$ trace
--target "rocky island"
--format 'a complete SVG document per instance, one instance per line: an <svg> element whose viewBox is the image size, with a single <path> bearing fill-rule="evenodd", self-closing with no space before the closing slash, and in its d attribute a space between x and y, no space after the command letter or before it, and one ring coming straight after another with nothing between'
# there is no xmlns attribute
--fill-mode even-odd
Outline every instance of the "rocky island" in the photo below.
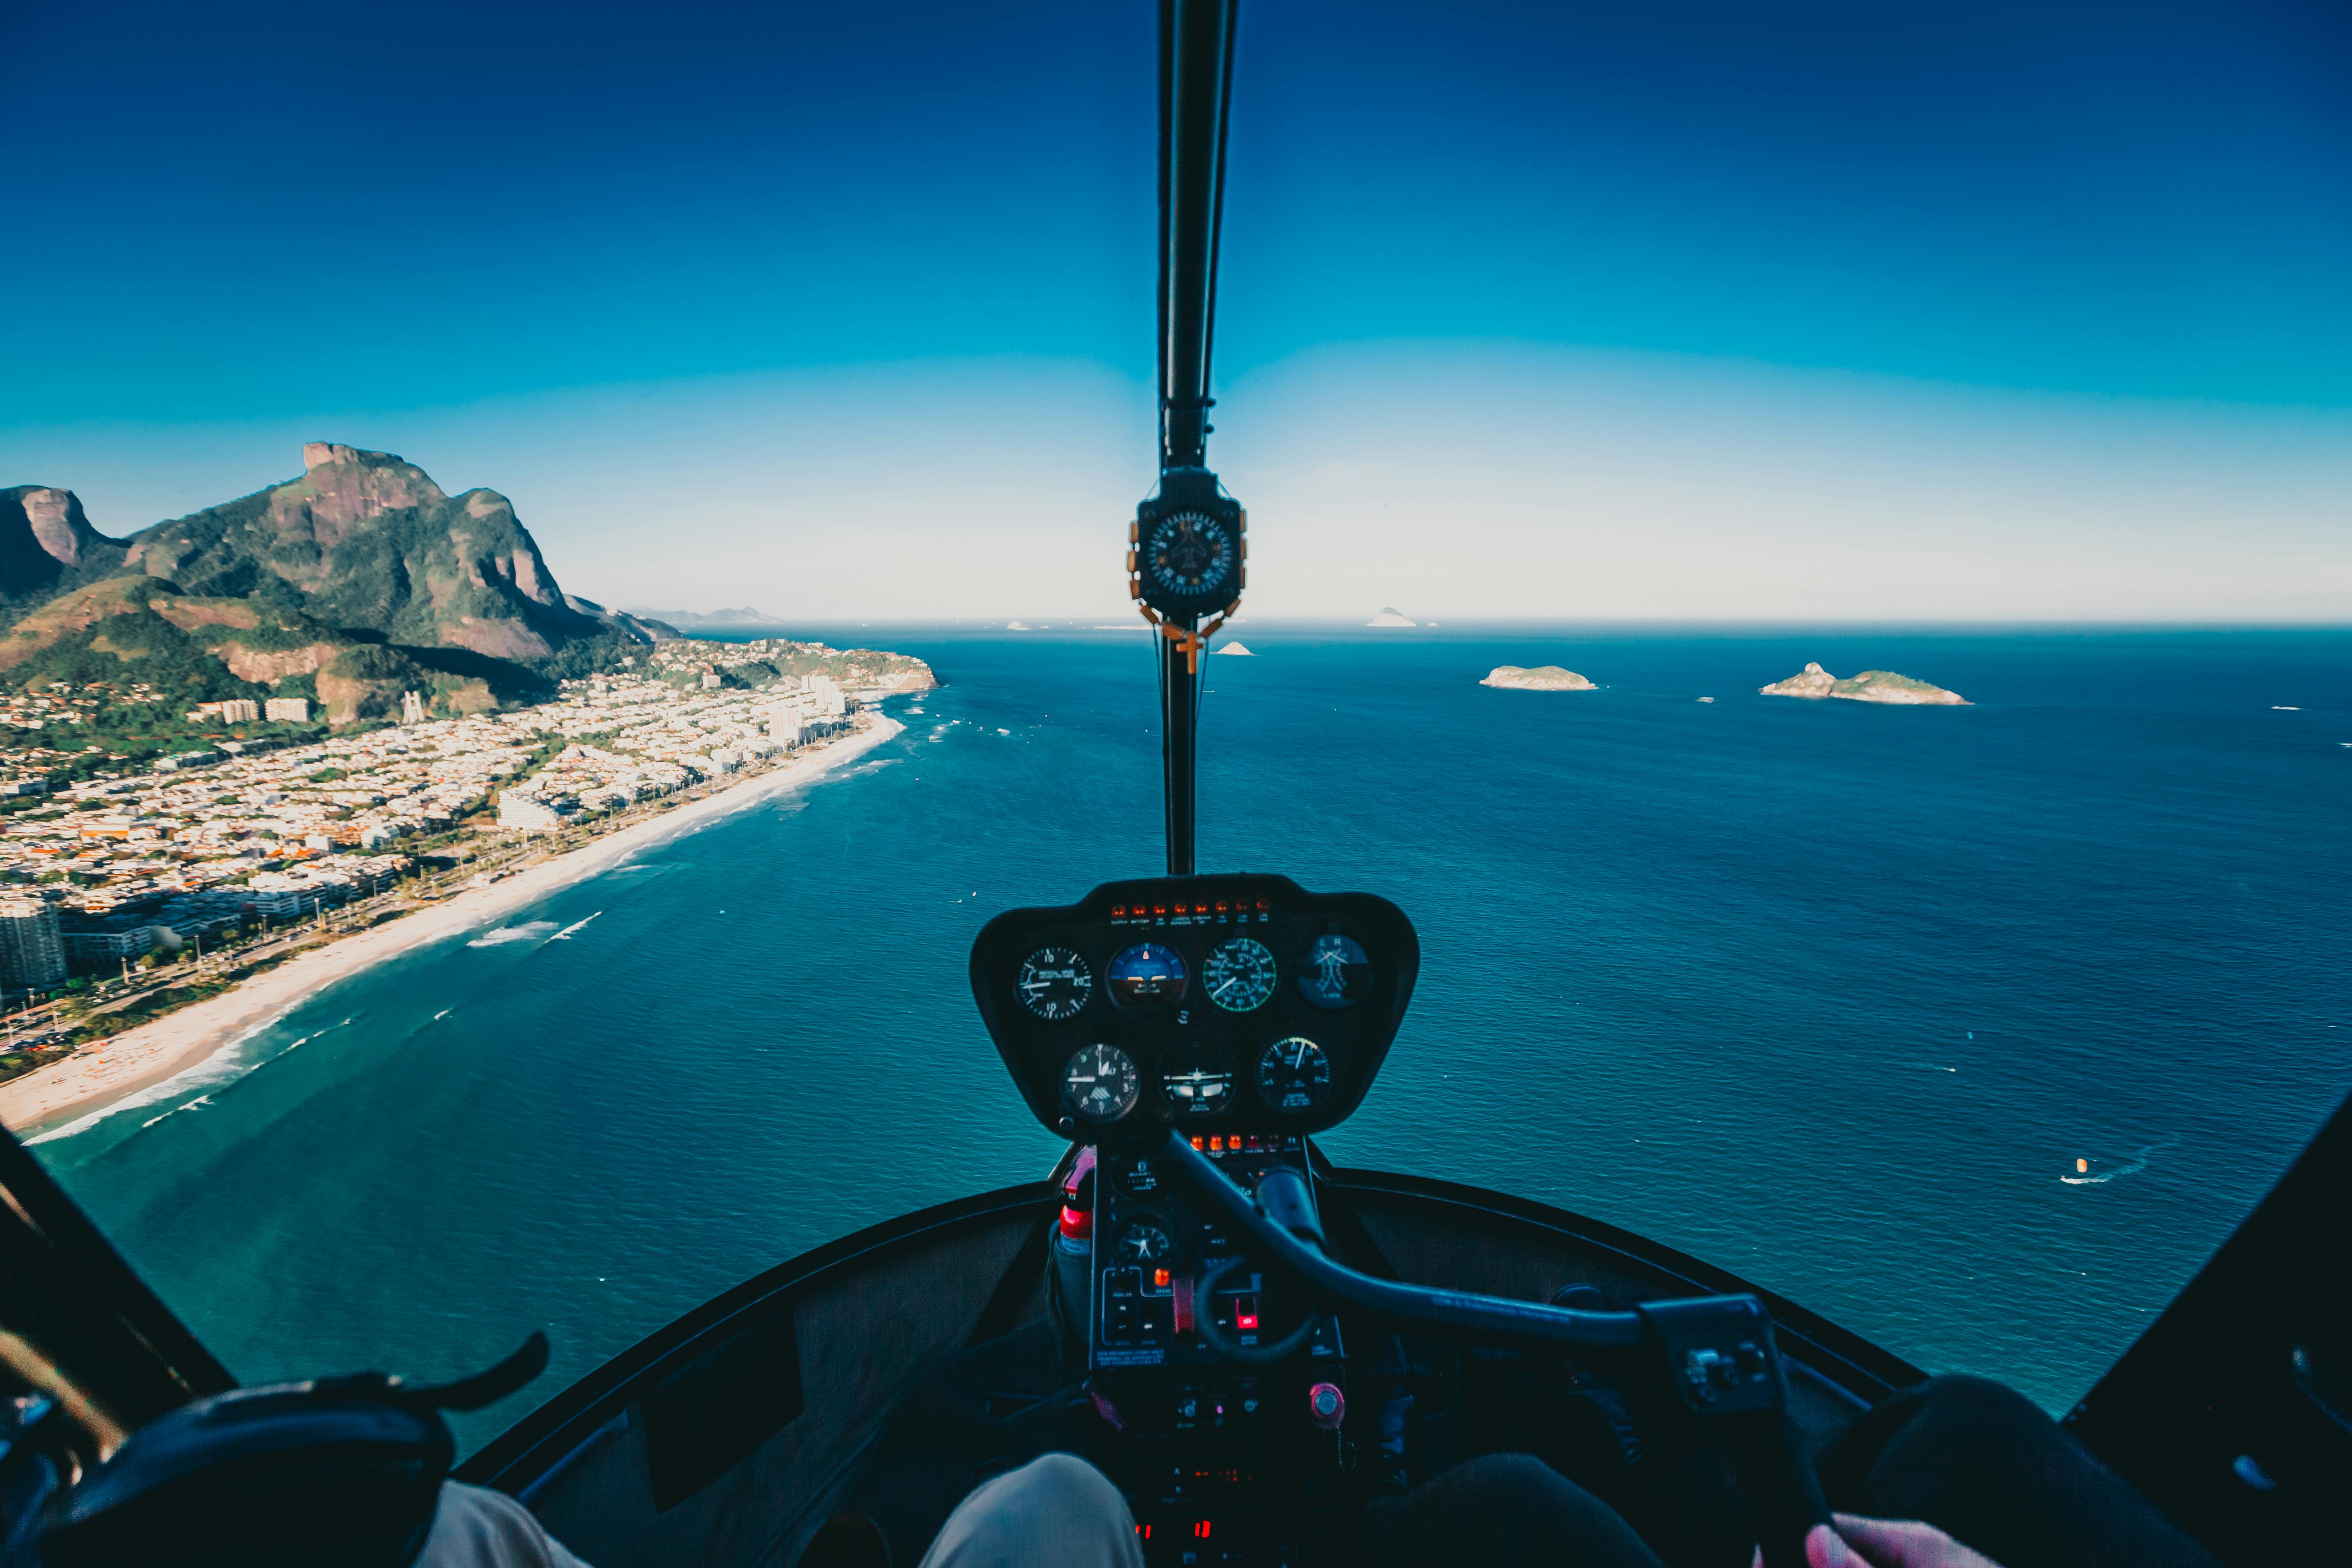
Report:
<svg viewBox="0 0 2352 1568"><path fill-rule="evenodd" d="M1596 689L1595 685L1583 676L1555 665L1532 668L1507 666L1496 667L1479 684L1507 689L1551 691Z"/></svg>
<svg viewBox="0 0 2352 1568"><path fill-rule="evenodd" d="M1819 662L1809 662L1800 674L1759 689L1759 694L1814 699L1832 698L1887 704L1930 705L1969 705L1959 694L1906 676L1885 670L1866 670L1856 676L1842 679L1828 673Z"/></svg>
<svg viewBox="0 0 2352 1568"><path fill-rule="evenodd" d="M1417 624L1391 606L1383 606L1366 625L1372 627L1412 627Z"/></svg>

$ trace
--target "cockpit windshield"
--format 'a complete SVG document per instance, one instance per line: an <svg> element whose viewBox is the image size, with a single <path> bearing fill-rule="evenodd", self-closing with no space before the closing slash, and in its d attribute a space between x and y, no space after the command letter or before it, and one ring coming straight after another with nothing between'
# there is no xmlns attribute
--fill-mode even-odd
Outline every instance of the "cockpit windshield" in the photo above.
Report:
<svg viewBox="0 0 2352 1568"><path fill-rule="evenodd" d="M1129 529L1155 473L1150 6L872 15L751 7L630 19L493 13L22 18L6 126L23 174L14 296L32 301L0 430L0 588L13 632L0 650L0 1115L201 1341L245 1383L373 1367L454 1378L544 1329L553 1369L533 1390L457 1422L465 1447L742 1280L910 1210L1038 1180L1097 1131L1070 1110L1178 1090L1118 1081L1183 1020L1182 1114L1295 1117L1329 1160L1548 1204L1706 1260L1927 1368L1995 1374L2063 1414L2170 1302L2350 1089L2352 658L2341 529L2350 356L2330 198L2345 174L2325 70L2217 7L2164 32L2011 10L1759 35L1727 8L1609 20L1497 7L1245 8L1225 195L1211 474L1167 569L1230 616L1194 646L1136 611L1154 546ZM1298 904L1181 931L1079 902L1166 869L1162 680L1197 671L1197 869ZM1004 911L1059 911L986 973L973 943ZM990 1044L995 1006L1039 1042L1032 1076Z"/></svg>

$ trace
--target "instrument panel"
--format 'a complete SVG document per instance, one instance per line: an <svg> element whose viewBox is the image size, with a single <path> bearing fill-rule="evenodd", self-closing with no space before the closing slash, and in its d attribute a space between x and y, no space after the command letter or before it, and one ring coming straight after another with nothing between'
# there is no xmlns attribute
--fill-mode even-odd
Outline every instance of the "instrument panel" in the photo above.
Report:
<svg viewBox="0 0 2352 1568"><path fill-rule="evenodd" d="M1395 905L1370 894L1311 894L1284 876L1234 874L1106 883L1070 907L1013 910L992 920L974 942L969 975L984 1023L1032 1110L1048 1129L1094 1143L1156 1138L1171 1124L1209 1139L1241 1131L1305 1133L1336 1125L1361 1102L1401 1023L1418 972L1419 944L1410 921Z"/></svg>

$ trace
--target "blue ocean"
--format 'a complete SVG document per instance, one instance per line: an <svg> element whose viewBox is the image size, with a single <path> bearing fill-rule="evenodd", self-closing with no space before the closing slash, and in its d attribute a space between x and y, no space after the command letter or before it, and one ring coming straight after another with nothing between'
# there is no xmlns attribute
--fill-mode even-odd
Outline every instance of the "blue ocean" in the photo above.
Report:
<svg viewBox="0 0 2352 1568"><path fill-rule="evenodd" d="M1796 1298L1927 1367L1996 1374L2061 1411L2147 1326L2352 1087L2352 631L1467 627L1395 630L1242 624L1252 657L1212 657L1202 710L1201 864L1387 894L1417 921L1425 957L1415 1004L1371 1097L1325 1144L1335 1159L1510 1190L1655 1236ZM1153 659L1142 630L807 626L791 632L918 653L948 684L887 705L905 731L825 781L759 802L521 911L331 987L163 1096L48 1138L38 1150L164 1297L244 1379L378 1366L436 1378L472 1370L544 1326L557 1359L538 1388L468 1422L468 1443L706 1297L829 1238L919 1206L1044 1174L1060 1149L1024 1111L978 1024L963 974L970 941L992 912L1161 868ZM1756 696L1806 663L1897 670L1962 692L1971 707L1911 709ZM1594 692L1527 694L1477 684L1502 664L1564 664L1600 683Z"/></svg>

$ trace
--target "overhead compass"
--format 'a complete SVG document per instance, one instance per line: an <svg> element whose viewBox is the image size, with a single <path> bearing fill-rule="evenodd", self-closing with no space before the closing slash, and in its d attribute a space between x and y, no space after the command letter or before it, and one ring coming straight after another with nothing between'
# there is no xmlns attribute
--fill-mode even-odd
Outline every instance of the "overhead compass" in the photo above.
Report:
<svg viewBox="0 0 2352 1568"><path fill-rule="evenodd" d="M1202 513L1187 510L1159 519L1144 543L1148 572L1161 591L1204 602L1221 589L1232 574L1235 552L1233 542L1216 521Z"/></svg>
<svg viewBox="0 0 2352 1568"><path fill-rule="evenodd" d="M1196 617L1227 609L1236 602L1244 584L1245 515L1239 503L1221 491L1214 475L1201 468L1164 470L1159 493L1140 504L1130 534L1129 569L1134 595L1154 612L1182 625Z"/></svg>
<svg viewBox="0 0 2352 1568"><path fill-rule="evenodd" d="M1084 1008L1093 994L1094 981L1091 968L1076 950L1048 945L1030 953L1021 966L1014 987L1025 1009L1046 1021L1063 1021L1074 1016Z"/></svg>
<svg viewBox="0 0 2352 1568"><path fill-rule="evenodd" d="M1202 968L1202 984L1206 996L1220 1008L1237 1013L1254 1011L1271 998L1277 984L1276 963L1271 952L1262 943L1249 937L1235 937L1218 945L1206 958Z"/></svg>

